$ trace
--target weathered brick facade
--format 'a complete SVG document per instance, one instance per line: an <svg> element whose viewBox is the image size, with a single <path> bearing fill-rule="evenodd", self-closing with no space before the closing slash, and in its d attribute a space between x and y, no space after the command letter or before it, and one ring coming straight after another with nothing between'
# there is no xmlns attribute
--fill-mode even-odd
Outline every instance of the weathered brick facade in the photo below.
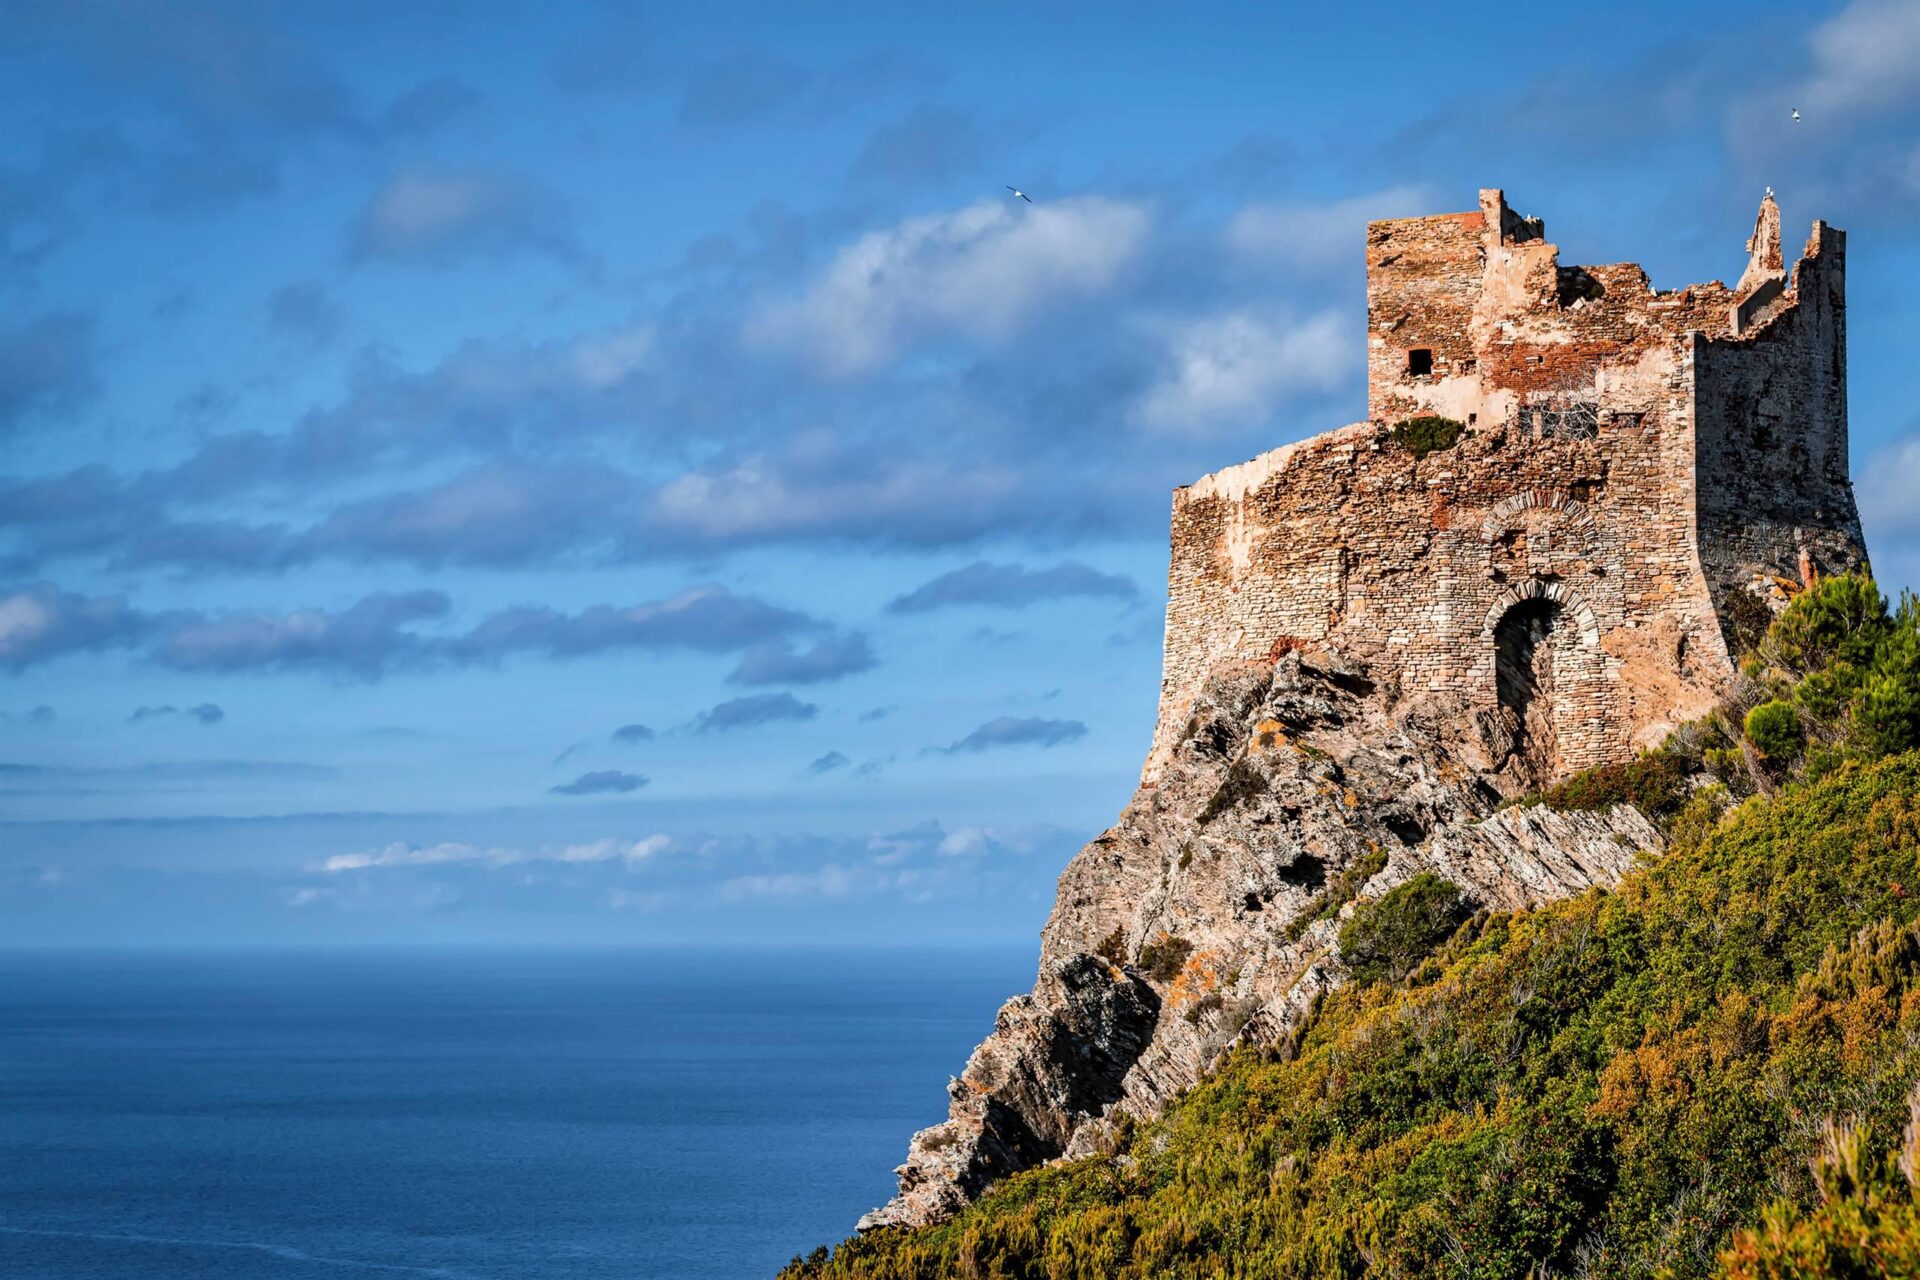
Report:
<svg viewBox="0 0 1920 1280"><path fill-rule="evenodd" d="M1160 728L1147 774L1154 775L1207 671L1221 660L1259 658L1294 644L1329 642L1366 661L1406 714L1462 716L1477 727L1488 767L1520 784L1630 754L1706 708L1731 675L1729 600L1856 564L1864 553L1847 470L1843 233L1816 222L1801 259L1787 275L1772 193L1763 202L1742 280L1656 292L1638 265L1563 267L1540 222L1515 215L1492 189L1475 212L1377 222L1368 227L1369 421L1289 445L1175 491ZM1426 414L1465 424L1457 444L1417 459L1391 436L1395 424Z"/></svg>

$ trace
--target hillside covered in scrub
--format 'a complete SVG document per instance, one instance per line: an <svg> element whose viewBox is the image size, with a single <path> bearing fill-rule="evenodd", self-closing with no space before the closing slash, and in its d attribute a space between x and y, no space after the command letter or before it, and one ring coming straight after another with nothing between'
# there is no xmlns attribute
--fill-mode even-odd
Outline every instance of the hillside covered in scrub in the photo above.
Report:
<svg viewBox="0 0 1920 1280"><path fill-rule="evenodd" d="M1489 910L1433 869L1410 876L1311 936L1351 980L1327 986L1286 1035L1262 1045L1241 1037L1207 1076L1150 1122L1107 1125L1101 1148L1008 1177L937 1226L878 1229L790 1264L784 1280L1005 1280L1130 1277L1920 1276L1920 624L1911 598L1894 611L1865 576L1829 577L1796 598L1764 636L1723 705L1635 762L1588 772L1504 812L1641 809L1666 838L1617 884L1533 909Z"/></svg>

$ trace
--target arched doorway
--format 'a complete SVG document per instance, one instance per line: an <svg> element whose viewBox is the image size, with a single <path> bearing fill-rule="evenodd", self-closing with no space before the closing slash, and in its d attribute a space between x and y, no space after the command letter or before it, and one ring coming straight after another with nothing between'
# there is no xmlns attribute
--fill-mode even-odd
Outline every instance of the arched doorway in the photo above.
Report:
<svg viewBox="0 0 1920 1280"><path fill-rule="evenodd" d="M1616 694L1597 619L1590 604L1568 584L1556 578L1534 577L1509 584L1489 606L1480 635L1485 646L1475 664L1491 702L1499 732L1487 743L1501 761L1495 768L1523 788L1539 787L1571 771L1617 757L1622 737L1613 731Z"/></svg>
<svg viewBox="0 0 1920 1280"><path fill-rule="evenodd" d="M1517 601L1501 615L1494 628L1496 695L1513 738L1513 762L1517 771L1529 785L1539 785L1554 775L1562 758L1556 730L1556 651L1565 646L1555 638L1565 625L1561 603L1543 596Z"/></svg>

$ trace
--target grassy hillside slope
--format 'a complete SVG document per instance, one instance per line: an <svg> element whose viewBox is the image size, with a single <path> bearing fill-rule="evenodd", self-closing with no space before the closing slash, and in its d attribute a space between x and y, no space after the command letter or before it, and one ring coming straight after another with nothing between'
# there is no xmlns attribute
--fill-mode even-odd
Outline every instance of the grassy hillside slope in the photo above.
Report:
<svg viewBox="0 0 1920 1280"><path fill-rule="evenodd" d="M1526 914L1472 916L1432 953L1365 967L1383 977L1330 996L1295 1044L1259 1055L1245 1050L1112 1155L1042 1168L1011 1178L955 1220L933 1228L860 1237L790 1265L787 1279L1173 1277L1920 1276L1920 1207L1915 1191L1920 1033L1920 621L1910 600L1893 616L1868 579L1847 577L1805 592L1772 628L1728 704L1641 762L1584 776L1543 799L1575 807L1631 797L1660 816L1674 836L1671 851L1618 886ZM1431 938L1431 928L1383 929L1375 919L1367 937ZM1416 904L1430 921L1435 889L1425 885Z"/></svg>

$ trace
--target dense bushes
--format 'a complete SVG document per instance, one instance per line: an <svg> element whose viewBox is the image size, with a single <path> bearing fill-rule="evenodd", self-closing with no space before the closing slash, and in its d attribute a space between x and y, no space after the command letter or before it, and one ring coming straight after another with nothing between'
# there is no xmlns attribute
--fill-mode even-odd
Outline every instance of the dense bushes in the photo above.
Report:
<svg viewBox="0 0 1920 1280"><path fill-rule="evenodd" d="M1417 461L1431 453L1452 448L1465 430L1465 425L1457 420L1441 416L1427 415L1405 419L1394 426L1390 433L1392 439L1412 454Z"/></svg>
<svg viewBox="0 0 1920 1280"><path fill-rule="evenodd" d="M1760 1278L1920 1275L1920 1214L1908 1175L1898 1171L1920 1059L1920 761L1911 721L1913 607L1876 611L1857 583L1808 593L1768 638L1763 697L1792 703L1807 735L1801 764L1780 769L1768 792L1722 812L1709 797L1681 804L1669 853L1605 893L1596 891L1531 913L1486 916L1442 942L1416 985L1356 984L1331 994L1296 1042L1267 1057L1245 1050L1109 1156L1045 1167L1010 1178L952 1222L921 1231L875 1233L788 1269L791 1280L1059 1280L1163 1277L1427 1277ZM1671 798L1708 751L1694 734L1632 783ZM1437 887L1408 884L1400 907L1442 900ZM1618 794L1627 773L1588 787ZM1718 729L1744 734L1744 712Z"/></svg>

